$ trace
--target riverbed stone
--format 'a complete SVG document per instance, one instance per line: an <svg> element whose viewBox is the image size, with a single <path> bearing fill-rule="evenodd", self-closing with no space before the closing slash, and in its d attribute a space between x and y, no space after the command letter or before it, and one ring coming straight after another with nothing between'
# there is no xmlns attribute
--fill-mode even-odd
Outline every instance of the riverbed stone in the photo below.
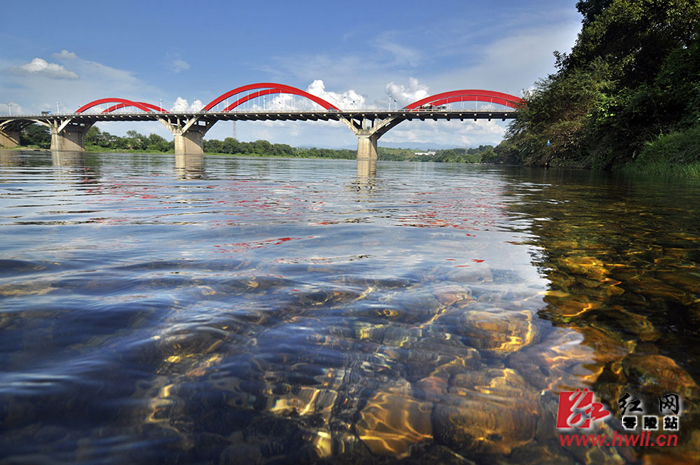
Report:
<svg viewBox="0 0 700 465"><path fill-rule="evenodd" d="M553 328L546 338L541 342L514 353L507 359L507 366L514 369L532 385L543 391L552 391L557 393L563 390L572 390L585 387L594 382L603 371L604 363L595 360L595 350L584 344L584 336L578 332L563 328Z"/></svg>
<svg viewBox="0 0 700 465"><path fill-rule="evenodd" d="M536 341L538 337L538 327L533 321L533 316L531 312L526 310L518 311L507 311L499 309L490 309L488 310L477 310L465 311L452 319L454 323L449 329L461 337L465 344L482 352L500 356L505 356L513 352L520 350ZM441 319L440 322L447 322L449 318Z"/></svg>
<svg viewBox="0 0 700 465"><path fill-rule="evenodd" d="M671 358L657 354L634 354L623 360L623 370L628 379L634 379L643 391L658 397L668 393L675 393L687 400L697 400L700 396L700 387L685 369L681 367Z"/></svg>
<svg viewBox="0 0 700 465"><path fill-rule="evenodd" d="M436 405L432 415L433 433L436 443L446 445L461 454L510 454L513 449L529 443L535 436L539 414L538 393L524 379L511 369L487 369L453 376L448 389L448 394Z"/></svg>
<svg viewBox="0 0 700 465"><path fill-rule="evenodd" d="M404 380L399 380L394 383L386 386L374 394L360 413L360 418L356 425L356 430L360 439L370 450L374 455L403 457L409 455L412 446L432 440L431 414L433 406L432 402L419 401L413 394L410 384Z"/></svg>

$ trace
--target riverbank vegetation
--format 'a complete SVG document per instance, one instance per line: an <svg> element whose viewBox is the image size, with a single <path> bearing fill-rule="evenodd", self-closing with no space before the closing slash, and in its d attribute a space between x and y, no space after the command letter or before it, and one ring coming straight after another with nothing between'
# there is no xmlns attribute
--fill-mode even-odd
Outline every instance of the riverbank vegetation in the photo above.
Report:
<svg viewBox="0 0 700 465"><path fill-rule="evenodd" d="M229 137L222 141L214 139L204 140L203 149L206 154L270 157L356 159L356 151L349 149L295 148L285 144L276 144L263 140L244 142ZM144 135L132 130L122 137L110 134L93 125L87 132L85 138L85 147L87 152L106 152L174 153L174 143L156 134ZM409 149L378 147L379 160L402 161L472 163L488 162L496 156L492 145L480 145L479 147L464 149L447 149L424 152ZM26 128L21 135L21 145L28 148L49 149L51 142L50 130L45 126L35 124Z"/></svg>
<svg viewBox="0 0 700 465"><path fill-rule="evenodd" d="M524 104L508 131L505 139L495 150L497 162L541 166L567 166L649 172L677 172L697 173L700 156L700 2L692 0L580 0L576 7L583 16L583 27L570 54L555 52L557 72L537 82L533 90L526 92Z"/></svg>

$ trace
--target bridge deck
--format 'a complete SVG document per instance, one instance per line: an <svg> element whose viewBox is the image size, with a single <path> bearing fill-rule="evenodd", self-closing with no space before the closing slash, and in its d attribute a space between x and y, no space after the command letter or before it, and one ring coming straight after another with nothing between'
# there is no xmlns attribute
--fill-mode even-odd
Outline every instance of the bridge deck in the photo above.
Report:
<svg viewBox="0 0 700 465"><path fill-rule="evenodd" d="M407 120L467 120L472 119L503 120L516 118L516 111L437 110L371 110L331 111L321 110L315 111L275 110L214 112L158 113L154 112L114 113L104 114L100 113L80 114L75 113L42 115L0 115L0 123L8 121L44 121L48 122L62 120L70 118L76 123L85 122L128 121L156 121L160 119L174 120L179 119L187 120L196 117L205 122L226 121L260 121L269 120L292 121L339 121L343 118L350 119L383 119L391 117Z"/></svg>

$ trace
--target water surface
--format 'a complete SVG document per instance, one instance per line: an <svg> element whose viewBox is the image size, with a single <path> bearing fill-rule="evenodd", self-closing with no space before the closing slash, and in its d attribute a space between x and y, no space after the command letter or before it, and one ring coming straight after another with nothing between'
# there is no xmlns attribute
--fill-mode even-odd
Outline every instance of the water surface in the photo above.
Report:
<svg viewBox="0 0 700 465"><path fill-rule="evenodd" d="M607 175L446 164L380 163L375 174L358 173L355 161L176 157L167 155L77 154L3 151L0 160L0 462L59 463L542 463L626 463L639 459L691 461L698 457L698 321L700 317L699 184L688 181L664 182ZM684 399L678 448L561 447L555 419L559 392L586 387L593 391L613 414L600 431L622 431L617 399L627 391L642 399L653 415L657 396L673 391Z"/></svg>

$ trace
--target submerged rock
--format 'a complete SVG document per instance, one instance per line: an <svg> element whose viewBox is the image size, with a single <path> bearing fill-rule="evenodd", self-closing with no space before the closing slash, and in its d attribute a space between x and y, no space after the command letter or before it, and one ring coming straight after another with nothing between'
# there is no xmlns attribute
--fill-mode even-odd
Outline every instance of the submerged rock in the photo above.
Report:
<svg viewBox="0 0 700 465"><path fill-rule="evenodd" d="M361 416L355 427L360 440L376 455L391 455L401 457L409 455L411 446L432 440L431 414L433 403L420 401L413 397L411 386L406 380L401 380L378 392L370 399L360 413Z"/></svg>
<svg viewBox="0 0 700 465"><path fill-rule="evenodd" d="M623 361L623 370L629 379L635 379L641 390L657 397L669 393L679 394L684 400L692 401L693 406L700 395L700 388L687 371L677 365L673 359L662 355L654 354L633 354Z"/></svg>
<svg viewBox="0 0 700 465"><path fill-rule="evenodd" d="M436 405L432 415L433 433L436 443L447 446L461 454L510 454L513 449L529 443L535 436L539 414L538 393L521 377L511 369L488 369L453 376L448 389L448 394Z"/></svg>
<svg viewBox="0 0 700 465"><path fill-rule="evenodd" d="M529 345L537 340L538 330L532 319L532 313L526 310L518 311L508 311L497 309L477 310L465 311L458 314L446 314L438 320L440 324L449 324L446 331L458 335L469 346L490 354L503 356L519 350Z"/></svg>
<svg viewBox="0 0 700 465"><path fill-rule="evenodd" d="M595 361L595 350L584 344L584 337L578 332L561 328L554 328L552 332L539 344L531 346L508 357L508 366L514 369L520 374L532 385L538 389L557 393L562 390L581 388L586 386L595 381L602 371L605 364Z"/></svg>

